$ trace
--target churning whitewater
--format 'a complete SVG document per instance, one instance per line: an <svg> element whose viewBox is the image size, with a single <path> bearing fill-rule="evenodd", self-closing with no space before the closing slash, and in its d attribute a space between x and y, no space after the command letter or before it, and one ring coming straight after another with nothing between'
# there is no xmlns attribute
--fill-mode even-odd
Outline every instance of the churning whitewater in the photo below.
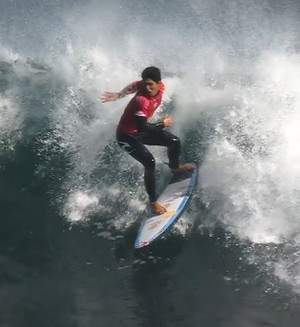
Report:
<svg viewBox="0 0 300 327"><path fill-rule="evenodd" d="M270 280L265 283L276 291L280 284L287 285L294 294L300 293L300 262L299 258L300 238L300 147L300 101L299 4L292 1L212 1L157 1L156 5L148 1L117 0L111 1L57 1L48 4L33 0L29 2L15 0L0 6L0 156L5 159L0 165L2 169L22 146L29 147L36 158L33 175L46 185L51 203L69 225L95 226L99 236L113 240L124 233L145 212L147 199L143 183L143 168L118 148L115 139L116 126L130 96L116 102L102 104L99 98L103 91L118 91L131 82L138 79L143 68L149 65L155 65L161 68L166 89L164 103L154 119L161 119L166 113L174 118L174 132L182 138L192 158L199 163L200 170L197 190L188 210L172 231L188 239L190 230L196 230L199 235L208 231L212 237L219 228L244 246L242 260L256 265ZM157 160L159 190L163 187L166 154L163 149L151 148Z"/></svg>

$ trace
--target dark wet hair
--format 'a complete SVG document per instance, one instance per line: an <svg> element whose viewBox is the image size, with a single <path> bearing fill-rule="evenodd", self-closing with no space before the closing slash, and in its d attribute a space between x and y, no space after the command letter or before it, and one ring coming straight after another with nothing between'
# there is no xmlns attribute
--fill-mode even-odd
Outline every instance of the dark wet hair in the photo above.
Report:
<svg viewBox="0 0 300 327"><path fill-rule="evenodd" d="M161 72L159 68L152 66L145 68L142 73L141 76L143 80L148 79L148 78L152 80L157 83L161 81Z"/></svg>

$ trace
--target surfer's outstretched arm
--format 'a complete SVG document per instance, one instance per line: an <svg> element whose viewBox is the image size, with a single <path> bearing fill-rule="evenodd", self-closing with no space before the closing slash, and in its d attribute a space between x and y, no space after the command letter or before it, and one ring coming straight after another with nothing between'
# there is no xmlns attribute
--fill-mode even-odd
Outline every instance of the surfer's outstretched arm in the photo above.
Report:
<svg viewBox="0 0 300 327"><path fill-rule="evenodd" d="M122 98L126 96L127 95L137 92L140 87L141 87L142 81L136 81L128 85L123 89L119 92L105 92L101 95L101 99L100 97L102 103L114 101Z"/></svg>

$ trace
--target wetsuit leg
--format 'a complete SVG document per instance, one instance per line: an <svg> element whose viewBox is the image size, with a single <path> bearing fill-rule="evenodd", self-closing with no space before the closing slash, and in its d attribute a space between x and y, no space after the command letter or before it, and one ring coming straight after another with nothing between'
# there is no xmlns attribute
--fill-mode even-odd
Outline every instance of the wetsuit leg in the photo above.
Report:
<svg viewBox="0 0 300 327"><path fill-rule="evenodd" d="M149 145L154 145L165 146L168 148L167 152L169 160L169 168L174 169L178 168L179 164L179 158L181 146L181 143L179 138L171 133L165 130L156 130L158 131L153 131L145 133L141 133L137 138L144 144Z"/></svg>
<svg viewBox="0 0 300 327"><path fill-rule="evenodd" d="M126 134L117 134L117 141L119 146L127 152L135 159L141 163L145 167L144 179L146 190L149 196L151 202L156 202L156 194L155 171L155 160L153 156L143 143L140 142L135 136Z"/></svg>

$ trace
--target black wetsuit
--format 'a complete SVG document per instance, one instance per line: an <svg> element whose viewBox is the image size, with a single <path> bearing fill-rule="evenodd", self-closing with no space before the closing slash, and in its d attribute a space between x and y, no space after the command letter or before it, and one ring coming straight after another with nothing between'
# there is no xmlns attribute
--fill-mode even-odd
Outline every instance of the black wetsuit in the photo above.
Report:
<svg viewBox="0 0 300 327"><path fill-rule="evenodd" d="M165 146L168 148L167 152L169 160L169 166L172 170L178 167L178 160L180 152L180 141L178 137L163 129L164 125L163 122L154 124L147 123L147 117L136 116L136 122L139 133L134 135L117 132L116 137L119 146L129 153L132 157L141 163L145 168L145 177L144 175L146 189L151 202L155 202L157 198L156 194L155 177L155 159L145 145L152 145Z"/></svg>

